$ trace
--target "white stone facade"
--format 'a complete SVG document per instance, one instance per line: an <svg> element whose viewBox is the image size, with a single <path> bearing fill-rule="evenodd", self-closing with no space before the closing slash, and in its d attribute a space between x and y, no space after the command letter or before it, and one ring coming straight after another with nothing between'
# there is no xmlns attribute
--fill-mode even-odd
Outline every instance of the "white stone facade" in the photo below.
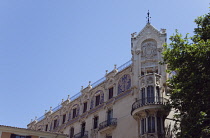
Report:
<svg viewBox="0 0 210 138"><path fill-rule="evenodd" d="M138 35L132 33L131 42L131 47L132 59L120 67L115 69L109 73L106 74L104 78L93 84L81 90L75 97L69 98L58 107L45 113L45 116L28 124L28 128L37 130L59 132L69 135L69 138L146 138L153 137L158 138L170 137L170 128L173 122L166 119L168 115L172 116L173 114L163 108L163 105L167 102L168 97L164 86L167 78L166 69L166 65L160 65L159 63L162 59L163 44L166 42L166 34L165 29L159 31L153 27L149 22Z"/></svg>

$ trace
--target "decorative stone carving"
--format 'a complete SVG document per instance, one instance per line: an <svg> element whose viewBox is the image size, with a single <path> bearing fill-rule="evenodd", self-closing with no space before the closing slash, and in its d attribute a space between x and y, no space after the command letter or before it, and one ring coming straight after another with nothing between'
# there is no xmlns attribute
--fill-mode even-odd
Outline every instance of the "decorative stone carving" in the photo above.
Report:
<svg viewBox="0 0 210 138"><path fill-rule="evenodd" d="M126 74L124 75L120 78L120 79L118 83L118 94L119 94L126 91L127 90L131 88L131 79L130 75Z"/></svg>
<svg viewBox="0 0 210 138"><path fill-rule="evenodd" d="M142 48L143 54L142 52L142 57L144 57L148 59L150 59L157 55L157 51L156 44L154 41L148 41L142 44Z"/></svg>
<svg viewBox="0 0 210 138"><path fill-rule="evenodd" d="M158 76L156 76L156 84L159 85L160 85L160 77Z"/></svg>
<svg viewBox="0 0 210 138"><path fill-rule="evenodd" d="M152 77L148 77L147 80L147 84L152 84L153 82L153 78Z"/></svg>

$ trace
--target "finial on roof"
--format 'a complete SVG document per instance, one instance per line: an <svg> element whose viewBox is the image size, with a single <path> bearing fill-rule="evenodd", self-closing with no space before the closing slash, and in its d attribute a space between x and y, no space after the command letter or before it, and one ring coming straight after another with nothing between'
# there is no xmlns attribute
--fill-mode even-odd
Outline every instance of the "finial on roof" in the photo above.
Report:
<svg viewBox="0 0 210 138"><path fill-rule="evenodd" d="M52 111L52 107L50 107L50 111Z"/></svg>
<svg viewBox="0 0 210 138"><path fill-rule="evenodd" d="M146 16L147 20L147 23L150 24L150 17L151 19L150 14L148 9L147 18Z"/></svg>
<svg viewBox="0 0 210 138"><path fill-rule="evenodd" d="M67 100L71 99L70 98L70 95L69 94Z"/></svg>
<svg viewBox="0 0 210 138"><path fill-rule="evenodd" d="M91 85L91 81L89 81L89 87Z"/></svg>
<svg viewBox="0 0 210 138"><path fill-rule="evenodd" d="M114 69L117 69L117 65L115 63L114 65Z"/></svg>
<svg viewBox="0 0 210 138"><path fill-rule="evenodd" d="M108 70L106 70L106 76L108 74Z"/></svg>

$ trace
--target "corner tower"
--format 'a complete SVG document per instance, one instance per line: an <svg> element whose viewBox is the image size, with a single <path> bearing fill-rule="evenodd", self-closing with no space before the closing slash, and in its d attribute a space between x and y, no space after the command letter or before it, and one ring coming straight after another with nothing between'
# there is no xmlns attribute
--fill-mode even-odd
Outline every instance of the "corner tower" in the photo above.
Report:
<svg viewBox="0 0 210 138"><path fill-rule="evenodd" d="M166 80L166 65L160 65L159 62L162 61L163 44L166 42L166 30L161 28L160 32L149 23L149 15L148 17L148 22L146 25L138 34L134 33L131 36L131 48L133 68L132 69L133 87L137 89L135 93L136 101L132 105L131 114L138 123L138 136L144 138L153 137L157 138L161 138L165 136L165 127L164 123L167 115L168 117L169 111L164 110L163 106L166 102L168 98L167 97L164 87Z"/></svg>

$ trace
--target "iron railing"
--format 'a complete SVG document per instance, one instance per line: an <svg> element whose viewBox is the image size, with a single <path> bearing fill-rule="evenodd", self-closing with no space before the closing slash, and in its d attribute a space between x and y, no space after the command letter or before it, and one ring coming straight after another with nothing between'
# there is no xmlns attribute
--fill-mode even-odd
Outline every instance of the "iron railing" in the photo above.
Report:
<svg viewBox="0 0 210 138"><path fill-rule="evenodd" d="M165 105L167 101L167 99L162 97L145 97L147 98L143 98L136 101L132 104L132 108L131 113L136 109L147 105L160 105L158 104L163 105Z"/></svg>
<svg viewBox="0 0 210 138"><path fill-rule="evenodd" d="M92 84L91 83L92 88L94 88L105 81L106 79L106 77L104 77L100 79Z"/></svg>
<svg viewBox="0 0 210 138"><path fill-rule="evenodd" d="M78 92L78 93L71 97L70 98L71 102L72 101L76 99L80 96L81 96L81 92Z"/></svg>
<svg viewBox="0 0 210 138"><path fill-rule="evenodd" d="M85 132L81 132L74 135L74 138L88 138L88 131L83 131Z"/></svg>
<svg viewBox="0 0 210 138"><path fill-rule="evenodd" d="M105 121L100 123L99 126L99 130L100 130L109 126L116 126L117 124L117 118L112 118L110 119L109 119Z"/></svg>
<svg viewBox="0 0 210 138"><path fill-rule="evenodd" d="M130 60L128 61L119 67L117 68L118 72L119 72L126 68L132 64L132 60Z"/></svg>

